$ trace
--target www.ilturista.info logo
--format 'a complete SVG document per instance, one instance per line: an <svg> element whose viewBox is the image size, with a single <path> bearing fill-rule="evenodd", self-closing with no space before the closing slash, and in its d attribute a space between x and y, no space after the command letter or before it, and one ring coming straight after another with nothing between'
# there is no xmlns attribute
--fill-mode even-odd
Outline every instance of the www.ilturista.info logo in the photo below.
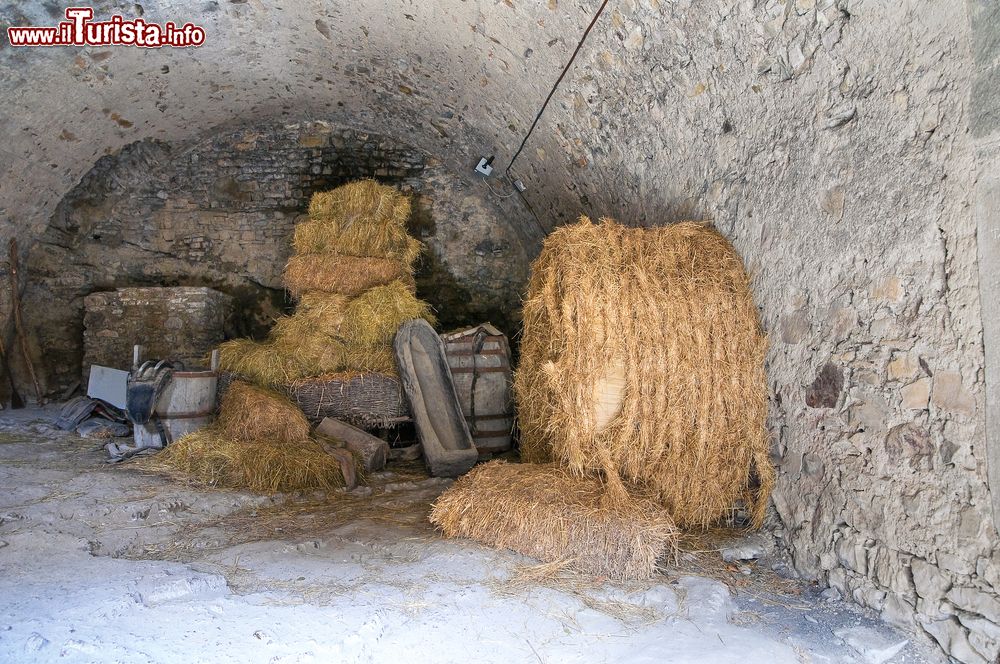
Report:
<svg viewBox="0 0 1000 664"><path fill-rule="evenodd" d="M179 26L173 22L163 24L149 23L140 18L126 19L119 15L113 15L109 21L93 22L94 9L84 7L72 7L65 10L66 21L60 22L57 26L41 27L37 26L9 27L7 32L10 45L15 47L38 46L106 46L119 45L149 48L174 47L197 47L203 45L207 36L204 28L189 22Z"/></svg>

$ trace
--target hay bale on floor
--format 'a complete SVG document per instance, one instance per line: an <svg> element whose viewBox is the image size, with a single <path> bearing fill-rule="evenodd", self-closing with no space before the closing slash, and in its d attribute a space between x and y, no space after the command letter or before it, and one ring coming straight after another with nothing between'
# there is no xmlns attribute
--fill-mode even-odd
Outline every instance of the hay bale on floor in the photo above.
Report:
<svg viewBox="0 0 1000 664"><path fill-rule="evenodd" d="M221 433L233 440L246 442L260 440L277 443L298 441L308 438L310 433L310 425L302 411L285 396L272 390L257 387L241 381L234 381L228 387L221 403L217 424Z"/></svg>
<svg viewBox="0 0 1000 664"><path fill-rule="evenodd" d="M403 322L421 317L432 324L436 322L428 304L416 298L408 284L398 280L387 285L373 288L351 301L345 309L341 335L349 346L366 348L381 347L389 347L397 330Z"/></svg>
<svg viewBox="0 0 1000 664"><path fill-rule="evenodd" d="M680 526L706 526L720 519L742 499L757 526L761 524L774 478L766 429L767 393L763 365L766 344L742 262L726 239L709 227L691 222L650 229L627 228L606 219L598 226L583 218L580 223L558 229L547 238L542 252L533 265L524 314L521 360L515 380L524 459L532 461L558 460L578 472L602 471L613 494L624 492L621 480L652 488Z"/></svg>
<svg viewBox="0 0 1000 664"><path fill-rule="evenodd" d="M409 266L399 261L383 258L345 256L334 254L301 254L290 258L284 269L283 280L286 288L296 299L308 291L316 291L339 294L353 297L359 295L372 288L390 283L398 279L405 280L415 291L415 285Z"/></svg>
<svg viewBox="0 0 1000 664"><path fill-rule="evenodd" d="M462 477L435 502L429 519L449 537L467 537L492 547L509 549L548 562L567 561L568 566L582 572L617 579L640 579L652 576L659 559L670 552L676 540L676 529L667 513L649 497L631 499L613 507L604 505L604 488L599 478L575 476L569 470L555 465L513 464L497 461L477 467Z"/></svg>
<svg viewBox="0 0 1000 664"><path fill-rule="evenodd" d="M148 470L169 473L181 473L201 483L218 487L245 489L265 493L289 492L315 490L329 490L344 486L344 480L339 459L326 452L318 442L309 438L295 441L272 442L264 440L245 441L231 438L218 426L214 425L183 437L143 463Z"/></svg>

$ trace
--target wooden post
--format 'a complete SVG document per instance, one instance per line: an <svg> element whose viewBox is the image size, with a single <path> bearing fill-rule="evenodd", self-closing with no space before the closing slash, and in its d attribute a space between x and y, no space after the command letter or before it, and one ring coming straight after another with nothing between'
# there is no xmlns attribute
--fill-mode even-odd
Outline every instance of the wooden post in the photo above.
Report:
<svg viewBox="0 0 1000 664"><path fill-rule="evenodd" d="M30 355L27 343L27 338L24 331L21 314L19 281L18 274L18 254L16 238L11 238L9 247L12 314L14 318L16 332L20 342L20 347L35 391L38 405L44 405L44 399Z"/></svg>

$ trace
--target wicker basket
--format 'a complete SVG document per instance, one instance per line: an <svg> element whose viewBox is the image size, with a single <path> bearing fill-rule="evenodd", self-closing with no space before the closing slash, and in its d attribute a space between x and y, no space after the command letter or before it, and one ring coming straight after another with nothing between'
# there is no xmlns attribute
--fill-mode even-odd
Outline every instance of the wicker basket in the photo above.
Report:
<svg viewBox="0 0 1000 664"><path fill-rule="evenodd" d="M289 395L311 421L317 422L326 417L336 418L363 428L387 428L409 420L410 413L402 387L398 378L378 373L364 373L351 376L344 379L300 381L287 389Z"/></svg>
<svg viewBox="0 0 1000 664"><path fill-rule="evenodd" d="M326 417L335 418L365 429L388 428L411 420L410 413L399 378L378 373L345 374L342 378L333 377L299 381L283 389L289 398L301 408L309 420L314 424ZM228 372L221 372L218 383L219 400L233 380L241 379L238 375Z"/></svg>

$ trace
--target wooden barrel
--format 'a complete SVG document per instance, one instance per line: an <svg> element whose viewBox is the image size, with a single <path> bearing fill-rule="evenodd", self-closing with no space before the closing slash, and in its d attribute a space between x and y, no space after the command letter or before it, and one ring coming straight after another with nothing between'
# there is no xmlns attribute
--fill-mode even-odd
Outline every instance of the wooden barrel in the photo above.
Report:
<svg viewBox="0 0 1000 664"><path fill-rule="evenodd" d="M514 419L514 409L512 389L512 375L508 340L502 333L487 322L474 327L443 335L445 351L462 408L475 444L480 455L500 453L510 449Z"/></svg>
<svg viewBox="0 0 1000 664"><path fill-rule="evenodd" d="M159 396L156 403L154 413L160 424L153 422L142 425L135 425L133 430L135 443L140 446L160 447L211 424L215 417L218 374L214 371L176 371Z"/></svg>

